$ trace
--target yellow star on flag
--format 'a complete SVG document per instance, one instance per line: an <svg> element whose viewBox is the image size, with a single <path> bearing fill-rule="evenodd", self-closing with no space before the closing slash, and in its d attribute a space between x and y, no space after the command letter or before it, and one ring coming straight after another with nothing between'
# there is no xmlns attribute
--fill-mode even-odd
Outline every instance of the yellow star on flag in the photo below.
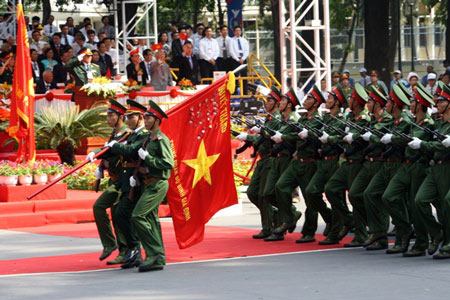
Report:
<svg viewBox="0 0 450 300"><path fill-rule="evenodd" d="M207 156L205 145L203 140L202 140L199 147L197 157L196 159L183 160L184 163L195 170L193 184L192 188L194 188L199 181L204 178L206 182L210 185L212 184L211 179L210 171L210 167L214 164L220 155L220 153L215 155Z"/></svg>

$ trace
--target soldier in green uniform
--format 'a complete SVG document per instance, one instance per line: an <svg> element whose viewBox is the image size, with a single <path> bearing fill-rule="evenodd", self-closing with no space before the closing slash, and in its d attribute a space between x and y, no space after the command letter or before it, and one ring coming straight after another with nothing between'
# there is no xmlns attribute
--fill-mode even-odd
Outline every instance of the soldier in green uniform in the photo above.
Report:
<svg viewBox="0 0 450 300"><path fill-rule="evenodd" d="M100 68L98 65L91 63L92 59L92 53L90 48L82 48L79 52L78 56L73 58L66 63L63 67L64 70L68 72L74 77L76 86L82 86L87 83L94 78L101 76Z"/></svg>
<svg viewBox="0 0 450 300"><path fill-rule="evenodd" d="M345 126L343 123L338 121L337 119L343 120L344 118L342 111L343 106L347 103L347 95L339 84L334 90L329 93L326 103L326 107L330 112L323 115L323 122L328 126L323 129L323 133L318 139L322 142L321 151L321 159L317 161L317 170L311 179L306 189L306 193L313 199L317 199L321 198L324 191L325 185L334 173L339 168L339 158L343 151L342 145L336 144L332 144L328 142L328 137L339 134L337 129L343 130ZM331 221L330 219L326 221L328 228L326 228L324 235L327 236L330 231L340 231L339 222L332 222L340 217L334 213L336 212L331 210ZM319 245L328 245L337 244L339 241L327 238L319 242ZM331 228L336 225L339 228ZM310 132L307 134L315 134Z"/></svg>
<svg viewBox="0 0 450 300"><path fill-rule="evenodd" d="M414 201L418 189L422 180L426 175L428 160L424 152L406 147L404 155L405 159L392 178L383 195L383 199L388 203L392 220L396 227L396 241L394 247L386 251L388 254L403 253L405 257L409 257L425 255L425 251L428 246L428 235L425 226L418 216ZM423 127L432 128L434 123L427 111L430 106L434 105L431 94L421 85L417 89L415 95L411 99L411 111L415 118L414 122ZM410 132L410 136L418 138L425 141L431 140L432 136L424 130L411 125ZM411 225L413 223L416 236L414 247L408 252L409 243L413 233ZM410 141L393 136L392 143L403 145Z"/></svg>
<svg viewBox="0 0 450 300"><path fill-rule="evenodd" d="M103 177L103 170L108 170L110 179L108 183L108 187L97 200L93 207L94 216L96 223L100 239L104 249L99 259L103 260L110 256L113 251L119 248L119 254L116 259L107 262L108 265L113 264L120 263L124 257L127 249L124 237L117 225L115 214L120 195L119 182L119 175L121 170L120 159L119 155L112 155L109 151L98 158L102 160L102 166L95 170L95 176L98 181ZM114 140L119 140L127 134L126 127L124 124L124 115L127 109L116 101L110 98L110 106L107 111L107 121L109 126L115 129ZM109 207L111 210L111 214L114 227L115 235L113 234L108 214L106 211ZM101 149L88 153L86 160L91 160Z"/></svg>
<svg viewBox="0 0 450 300"><path fill-rule="evenodd" d="M253 238L258 239L262 239L268 237L272 233L273 227L273 211L272 204L267 201L263 195L267 180L268 175L272 166L272 159L271 155L272 149L272 144L269 136L264 136L267 134L259 127L256 126L250 129L255 135L242 132L236 138L243 141L250 141L254 143L258 143L260 139L264 139L262 143L258 146L258 154L260 158L257 163L255 168L249 185L247 189L247 195L250 201L260 210L262 229L258 234L253 235ZM272 87L270 94L266 98L265 105L265 109L268 114L264 122L264 126L276 131L279 127L279 122L273 119L273 117L280 119L281 115L278 109L278 103L281 99L281 93L276 87Z"/></svg>
<svg viewBox="0 0 450 300"><path fill-rule="evenodd" d="M286 169L291 161L292 155L295 150L295 144L287 142L274 144L272 152L273 157L272 160L272 165L268 174L263 194L263 197L274 206L278 208L278 204L276 200L275 191L275 186L277 181ZM288 93L282 96L279 105L279 111L281 112L283 120L289 123L293 124L297 123L298 117L295 111L295 107L300 104L293 89L291 88ZM282 134L286 134L290 132L294 132L294 129L287 125L281 125L275 135L279 136ZM264 241L277 241L284 240L284 235L272 232L272 234L264 239ZM278 226L279 222L279 218L278 213L274 212L273 220L275 225ZM294 213L300 216L300 212L296 212L295 207L291 207ZM296 227L290 229L291 233Z"/></svg>
<svg viewBox="0 0 450 300"><path fill-rule="evenodd" d="M286 231L293 231L301 214L292 210L292 193L297 186L300 186L307 208L305 214L305 221L302 230L302 237L295 242L300 243L314 242L317 228L318 211L327 224L331 222L331 211L324 202L321 195L306 193L306 189L317 168L316 162L319 158L319 154L318 150L321 145L320 141L315 137L309 133L308 129L304 128L299 132L285 133L271 137L277 144L283 141L292 142L297 142L297 150L287 168L278 180L275 187L276 193L276 199L278 206L278 213L281 224L274 231L275 234L283 235ZM316 120L320 118L318 108L325 100L319 89L314 85L312 90L309 93L304 103L303 107L308 112L298 120L300 126L305 125L317 129L323 126Z"/></svg>
<svg viewBox="0 0 450 300"><path fill-rule="evenodd" d="M346 128L347 135L343 138L339 135L328 136L328 142L332 144L342 144L345 150L345 160L334 173L325 186L325 193L333 212L333 230L330 231L327 237L331 241L339 240L347 234L354 226L353 214L347 208L345 194L346 190L351 190L355 178L358 174L362 167L364 159L363 149L366 147L367 143L362 140L359 132L353 128ZM350 113L346 119L360 126L364 127L369 124L370 118L365 109L365 106L368 100L368 96L364 88L359 83L355 83L355 89L350 96L348 102ZM351 203L355 207L362 206L358 203Z"/></svg>
<svg viewBox="0 0 450 300"><path fill-rule="evenodd" d="M158 209L160 204L164 199L168 190L169 186L168 180L171 174L171 170L174 165L174 161L169 140L161 131L159 127L163 118L168 118L156 103L150 100L150 105L149 109L145 114L145 127L151 133L144 145L139 146L135 143L131 146L138 155L142 162L139 170L143 192L132 212L131 220L133 227L136 231L146 253L146 258L144 262L139 265L139 272L158 270L162 270L165 264L165 254L160 224L158 214ZM137 179L133 176L129 178L131 187L137 187Z"/></svg>
<svg viewBox="0 0 450 300"><path fill-rule="evenodd" d="M136 233L131 223L131 218L132 212L141 193L140 187L134 188L133 199L129 198L131 188L129 179L133 174L137 166L137 162L139 158L135 149L143 144L148 135L148 131L145 129L143 115L147 111L146 107L133 100L128 99L127 103L129 107L126 113L128 126L132 131L127 138L125 143L119 143L114 140L107 144L111 149L112 154L120 155L121 159L121 165L122 169L119 180L121 195L119 202L116 209L116 219L119 227L125 238L127 246L127 251L123 260L121 268L130 268L139 265L142 261L139 241Z"/></svg>
<svg viewBox="0 0 450 300"><path fill-rule="evenodd" d="M434 164L429 169L425 178L416 195L415 202L418 214L421 219L424 223L427 231L431 239L428 249L428 254L432 256L437 250L442 241L444 246L441 249L440 253L433 256L433 258L438 259L450 258L449 251L450 216L449 197L447 196L450 190L450 182L448 179L450 176L450 170L449 166L450 162L450 139L448 138L443 141L436 140L424 141L416 137L407 145L416 150L421 149L434 153L433 160ZM435 122L435 128L442 135L450 135L450 88L446 85L444 85L440 96L437 101L438 113L442 115L442 119ZM431 203L435 206L439 222L434 218L431 207Z"/></svg>
<svg viewBox="0 0 450 300"><path fill-rule="evenodd" d="M367 214L369 227L371 234L364 243L366 250L379 250L388 248L387 232L389 227L389 208L385 200L382 196L393 176L400 166L404 155L404 147L399 147L391 142L398 137L393 138L393 134L387 133L379 140L382 144L389 145L389 155L383 155L384 162L379 170L372 179L364 192L364 198ZM394 121L389 130L394 130L400 133L408 134L411 121L407 113L402 110L411 104L400 88L395 84L386 105L386 111L393 116Z"/></svg>
<svg viewBox="0 0 450 300"><path fill-rule="evenodd" d="M435 122L442 117L437 108L437 100L441 93L445 84L444 82L440 81L438 81L436 90L433 96L433 101L435 104L435 105L432 109L431 117L433 120Z"/></svg>

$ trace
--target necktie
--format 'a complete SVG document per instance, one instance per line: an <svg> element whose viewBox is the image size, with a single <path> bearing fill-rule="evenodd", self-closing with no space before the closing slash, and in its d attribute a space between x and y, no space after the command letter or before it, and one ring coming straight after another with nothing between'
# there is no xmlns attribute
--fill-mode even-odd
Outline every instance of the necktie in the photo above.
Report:
<svg viewBox="0 0 450 300"><path fill-rule="evenodd" d="M50 89L50 84L46 84L46 91L49 91Z"/></svg>
<svg viewBox="0 0 450 300"><path fill-rule="evenodd" d="M241 59L243 55L241 54L243 53L242 46L240 42L240 38L237 38L239 51L239 58Z"/></svg>
<svg viewBox="0 0 450 300"><path fill-rule="evenodd" d="M151 69L150 64L149 62L147 65L147 69L148 77L150 78Z"/></svg>
<svg viewBox="0 0 450 300"><path fill-rule="evenodd" d="M64 35L65 46L66 45L68 45L68 42L67 35Z"/></svg>
<svg viewBox="0 0 450 300"><path fill-rule="evenodd" d="M87 63L86 68L87 72L91 71L90 70L90 65L88 64Z"/></svg>
<svg viewBox="0 0 450 300"><path fill-rule="evenodd" d="M189 63L192 71L193 69L193 65L192 56L189 56L188 59L189 59Z"/></svg>
<svg viewBox="0 0 450 300"><path fill-rule="evenodd" d="M225 38L223 38L223 55L222 55L224 59L227 58L227 52L226 47Z"/></svg>
<svg viewBox="0 0 450 300"><path fill-rule="evenodd" d="M49 25L50 29L50 33L52 33L53 29L52 31L52 25Z"/></svg>

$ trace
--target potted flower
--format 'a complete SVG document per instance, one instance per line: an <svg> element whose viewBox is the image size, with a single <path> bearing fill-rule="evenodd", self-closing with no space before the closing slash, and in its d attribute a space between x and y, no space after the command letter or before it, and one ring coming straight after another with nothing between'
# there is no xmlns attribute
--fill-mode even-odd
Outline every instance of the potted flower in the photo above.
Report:
<svg viewBox="0 0 450 300"><path fill-rule="evenodd" d="M25 164L20 164L22 165L18 165L16 169L18 177L19 183L26 186L31 185L32 181L33 183L32 169L29 165Z"/></svg>
<svg viewBox="0 0 450 300"><path fill-rule="evenodd" d="M61 176L62 173L63 175L64 169L64 165L59 163L55 161L49 161L46 168L46 171L48 175L48 180L51 182L55 180Z"/></svg>
<svg viewBox="0 0 450 300"><path fill-rule="evenodd" d="M35 184L46 184L48 180L47 169L47 162L45 161L41 161L39 162L35 162L33 165L32 171L33 175L33 179Z"/></svg>
<svg viewBox="0 0 450 300"><path fill-rule="evenodd" d="M12 162L6 161L2 161L0 167L0 177L2 177L1 182L1 184L8 186L13 186L17 185L18 179L18 177L15 168L16 168L16 164Z"/></svg>

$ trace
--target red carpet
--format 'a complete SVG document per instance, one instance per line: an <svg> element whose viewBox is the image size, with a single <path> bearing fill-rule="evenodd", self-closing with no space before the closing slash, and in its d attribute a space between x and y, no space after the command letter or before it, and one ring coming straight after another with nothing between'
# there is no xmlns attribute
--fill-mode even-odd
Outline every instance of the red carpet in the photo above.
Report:
<svg viewBox="0 0 450 300"><path fill-rule="evenodd" d="M174 235L172 223L162 221L163 237L166 251L167 263L183 262L252 256L335 248L341 248L343 243L333 246L320 246L316 243L306 244L295 244L295 239L299 238L300 234L287 234L284 241L271 243L252 239L251 235L258 232L257 230L225 227L207 226L205 232L205 241L185 250L178 249ZM31 273L58 272L95 270L108 268L105 263L98 260L100 252L78 254L8 260L0 260L0 275ZM86 224L75 224L53 225L31 228L22 228L13 230L24 232L41 234L82 238L94 238L98 237L94 222ZM324 236L318 235L318 240L322 240ZM351 238L346 238L343 242L348 242ZM119 266L113 266L109 268L117 268ZM115 252L111 257L116 256ZM99 251L101 246L99 241Z"/></svg>

